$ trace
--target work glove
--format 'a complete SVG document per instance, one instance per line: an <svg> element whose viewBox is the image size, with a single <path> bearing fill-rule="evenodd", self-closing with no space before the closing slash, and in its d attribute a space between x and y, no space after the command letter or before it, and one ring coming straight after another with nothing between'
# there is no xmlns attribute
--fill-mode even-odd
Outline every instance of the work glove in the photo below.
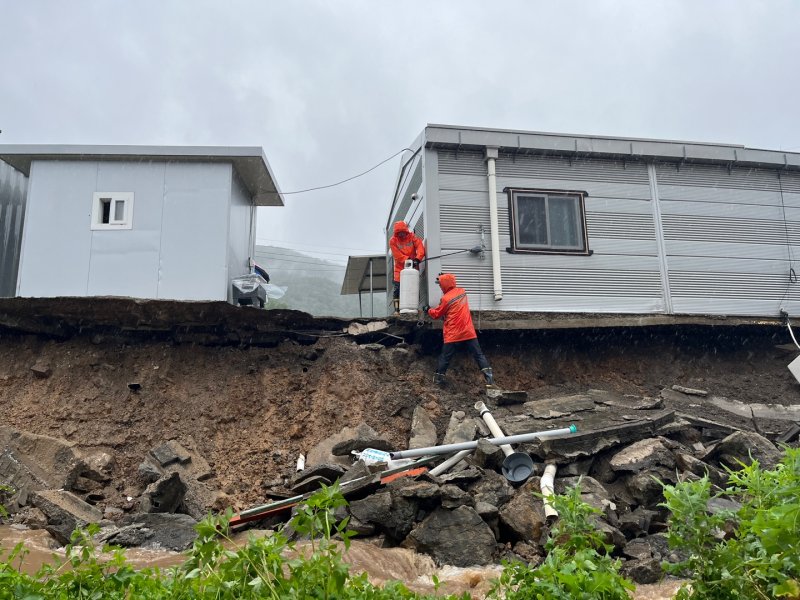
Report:
<svg viewBox="0 0 800 600"><path fill-rule="evenodd" d="M412 260L413 268L418 269L419 269L420 261L416 259L414 259Z"/></svg>
<svg viewBox="0 0 800 600"><path fill-rule="evenodd" d="M430 306L426 304L422 306L422 311L427 314L430 308Z"/></svg>

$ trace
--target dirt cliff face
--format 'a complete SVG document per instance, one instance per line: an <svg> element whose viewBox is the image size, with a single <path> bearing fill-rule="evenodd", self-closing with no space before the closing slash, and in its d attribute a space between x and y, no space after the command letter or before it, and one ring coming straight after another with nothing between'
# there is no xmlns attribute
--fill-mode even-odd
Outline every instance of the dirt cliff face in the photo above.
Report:
<svg viewBox="0 0 800 600"><path fill-rule="evenodd" d="M77 336L62 340L8 333L0 334L0 410L4 424L30 432L65 438L82 448L112 450L116 460L112 482L103 492L105 506L124 506L129 496L136 498L146 484L136 470L150 448L171 438L205 456L215 471L214 482L229 495L235 509L265 502L265 492L293 474L297 457L331 434L364 421L400 448L406 448L412 410L422 403L434 419L441 438L452 410L469 410L478 399L485 399L480 373L467 354L457 354L448 373L448 388L440 389L431 383L441 334L427 332L395 346L358 345L353 338L329 334L300 343L286 340L273 347L208 346L158 341L121 342L113 336ZM796 404L798 385L785 367L793 356L774 349L786 341L784 331L776 328L691 327L659 328L483 333L479 337L502 388L527 390L533 399L597 389L646 397L674 384L705 389L714 394L748 402Z"/></svg>

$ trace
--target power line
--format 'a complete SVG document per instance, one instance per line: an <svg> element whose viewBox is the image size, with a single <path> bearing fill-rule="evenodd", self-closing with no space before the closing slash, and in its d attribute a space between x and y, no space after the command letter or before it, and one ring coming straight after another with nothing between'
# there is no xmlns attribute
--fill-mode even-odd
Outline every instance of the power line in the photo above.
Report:
<svg viewBox="0 0 800 600"><path fill-rule="evenodd" d="M331 184L293 191L287 192L280 192L281 195L288 195L304 193L318 190L331 188L353 180L369 173L400 154L407 151L413 151L407 148L404 148L370 168L358 174L337 182Z"/></svg>

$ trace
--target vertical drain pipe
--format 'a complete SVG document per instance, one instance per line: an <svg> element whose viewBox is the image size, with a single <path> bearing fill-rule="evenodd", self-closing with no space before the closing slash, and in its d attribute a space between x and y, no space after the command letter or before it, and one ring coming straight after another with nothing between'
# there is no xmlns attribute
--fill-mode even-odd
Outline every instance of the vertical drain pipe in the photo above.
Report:
<svg viewBox="0 0 800 600"><path fill-rule="evenodd" d="M494 146L487 146L485 150L485 160L487 164L487 172L489 199L490 217L490 233L492 256L493 286L494 296L494 301L500 301L503 297L500 261L500 254L499 229L496 186L496 160L498 157L498 147Z"/></svg>
<svg viewBox="0 0 800 600"><path fill-rule="evenodd" d="M543 475L540 481L540 487L543 498L543 506L545 515L548 520L558 518L558 513L552 506L550 502L550 498L554 493L554 479L557 469L555 464L548 464L545 468Z"/></svg>

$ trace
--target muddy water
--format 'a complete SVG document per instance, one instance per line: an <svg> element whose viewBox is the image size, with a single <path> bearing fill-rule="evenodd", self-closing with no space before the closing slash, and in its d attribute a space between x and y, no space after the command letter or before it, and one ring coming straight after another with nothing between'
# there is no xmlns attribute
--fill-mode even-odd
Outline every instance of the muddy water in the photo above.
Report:
<svg viewBox="0 0 800 600"><path fill-rule="evenodd" d="M373 583L381 584L391 580L402 580L409 588L417 592L431 594L435 593L434 574L441 583L439 593L459 594L466 591L475 599L483 598L491 588L491 581L500 575L500 566L468 568L446 567L437 568L431 558L402 548L380 548L365 542L353 541L345 557L355 572L366 572ZM42 565L56 562L64 557L64 550L46 531L20 529L10 526L0 526L0 556L4 557L19 543L23 543L28 552L21 564L15 561L14 565L29 574L34 574ZM180 553L162 550L152 550L136 548L125 551L130 564L137 568L155 567L164 568L177 565L183 562L184 556ZM673 597L681 582L672 580L653 585L643 585L638 587L634 596L635 600L667 600ZM245 532L234 537L234 545L246 543L248 535L259 532Z"/></svg>

